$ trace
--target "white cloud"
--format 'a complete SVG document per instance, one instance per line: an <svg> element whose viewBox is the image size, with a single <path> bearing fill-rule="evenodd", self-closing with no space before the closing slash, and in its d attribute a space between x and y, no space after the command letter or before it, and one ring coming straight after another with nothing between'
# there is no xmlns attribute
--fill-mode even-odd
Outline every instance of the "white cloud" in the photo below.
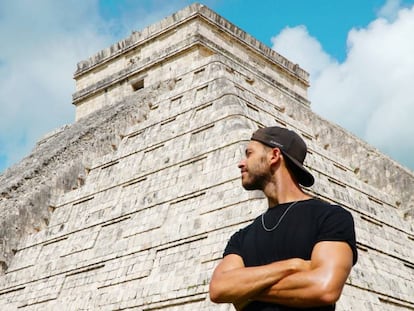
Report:
<svg viewBox="0 0 414 311"><path fill-rule="evenodd" d="M394 20L397 18L398 12L400 8L401 2L400 0L387 0L385 4L379 10L377 14L378 14L378 16L385 18L388 20Z"/></svg>
<svg viewBox="0 0 414 311"><path fill-rule="evenodd" d="M271 41L275 50L292 61L300 65L300 66L311 74L312 78L318 77L322 70L336 61L324 52L320 42L315 38L310 36L305 26L301 25L293 28L289 27L284 28L278 36L271 38Z"/></svg>
<svg viewBox="0 0 414 311"><path fill-rule="evenodd" d="M414 126L411 119L414 114L414 89L411 84L414 79L414 32L414 6L410 9L400 9L393 20L387 20L381 16L363 29L352 29L348 35L348 48L347 57L343 63L336 62L325 53L316 39L310 36L304 26L285 29L277 37L273 38L273 48L289 59L298 63L311 73L311 87L309 91L309 96L312 102L312 109L319 114L351 131L404 165L414 170ZM387 1L391 8L381 10L383 17L386 11L388 17L396 9L390 5L392 1Z"/></svg>

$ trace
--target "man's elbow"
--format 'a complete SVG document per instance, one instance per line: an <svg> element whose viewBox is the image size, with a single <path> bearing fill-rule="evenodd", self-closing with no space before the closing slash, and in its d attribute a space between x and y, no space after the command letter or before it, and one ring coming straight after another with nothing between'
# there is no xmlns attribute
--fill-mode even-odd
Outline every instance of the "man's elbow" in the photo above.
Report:
<svg viewBox="0 0 414 311"><path fill-rule="evenodd" d="M319 298L321 305L332 305L336 303L339 299L341 295L342 289L334 288L326 288L322 290L319 296Z"/></svg>
<svg viewBox="0 0 414 311"><path fill-rule="evenodd" d="M219 284L218 286L217 282L211 281L209 287L209 292L210 300L215 303L221 303L228 302L227 300L226 302L225 296L223 290L221 290Z"/></svg>
<svg viewBox="0 0 414 311"><path fill-rule="evenodd" d="M221 298L219 292L215 290L215 288L211 286L211 284L210 283L209 292L209 296L211 301L215 303L220 303L222 302L220 298Z"/></svg>
<svg viewBox="0 0 414 311"><path fill-rule="evenodd" d="M224 282L217 280L213 280L210 282L209 287L209 296L211 301L215 303L234 303L238 298L237 293Z"/></svg>
<svg viewBox="0 0 414 311"><path fill-rule="evenodd" d="M341 295L343 286L341 284L330 282L325 279L319 279L313 283L311 287L306 292L306 298L304 297L312 306L323 306L332 305L336 303L339 299Z"/></svg>

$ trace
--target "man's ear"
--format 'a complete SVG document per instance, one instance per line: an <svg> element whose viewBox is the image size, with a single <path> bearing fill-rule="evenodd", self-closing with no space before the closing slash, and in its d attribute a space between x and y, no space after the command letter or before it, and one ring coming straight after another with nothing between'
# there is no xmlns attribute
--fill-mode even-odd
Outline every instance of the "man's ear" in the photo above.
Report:
<svg viewBox="0 0 414 311"><path fill-rule="evenodd" d="M279 148L273 148L271 151L271 159L270 157L271 164L275 164L279 162L281 157L282 157L282 154Z"/></svg>

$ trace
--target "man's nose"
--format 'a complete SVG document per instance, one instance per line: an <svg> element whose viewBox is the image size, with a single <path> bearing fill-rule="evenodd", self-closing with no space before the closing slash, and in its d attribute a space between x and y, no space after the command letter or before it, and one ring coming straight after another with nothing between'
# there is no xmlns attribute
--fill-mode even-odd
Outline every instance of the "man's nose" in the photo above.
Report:
<svg viewBox="0 0 414 311"><path fill-rule="evenodd" d="M245 159L242 159L238 164L238 168L240 169L244 167L245 167Z"/></svg>

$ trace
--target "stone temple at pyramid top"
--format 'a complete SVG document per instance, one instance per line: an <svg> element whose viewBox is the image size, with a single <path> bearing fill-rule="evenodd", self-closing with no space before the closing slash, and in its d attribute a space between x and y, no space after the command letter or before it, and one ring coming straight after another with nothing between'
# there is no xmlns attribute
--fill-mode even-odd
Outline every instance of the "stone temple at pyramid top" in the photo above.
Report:
<svg viewBox="0 0 414 311"><path fill-rule="evenodd" d="M158 82L162 79L174 78L182 74L188 67L196 62L203 62L205 58L217 54L232 58L242 66L246 65L256 69L287 91L307 104L307 89L309 85L309 74L298 65L291 62L287 59L254 38L205 6L196 3L140 31L133 32L129 37L114 44L108 48L102 50L86 60L79 62L74 77L76 81L76 91L73 96L73 103L76 107L76 120L101 107L116 102L121 97L132 93L138 89Z"/></svg>

